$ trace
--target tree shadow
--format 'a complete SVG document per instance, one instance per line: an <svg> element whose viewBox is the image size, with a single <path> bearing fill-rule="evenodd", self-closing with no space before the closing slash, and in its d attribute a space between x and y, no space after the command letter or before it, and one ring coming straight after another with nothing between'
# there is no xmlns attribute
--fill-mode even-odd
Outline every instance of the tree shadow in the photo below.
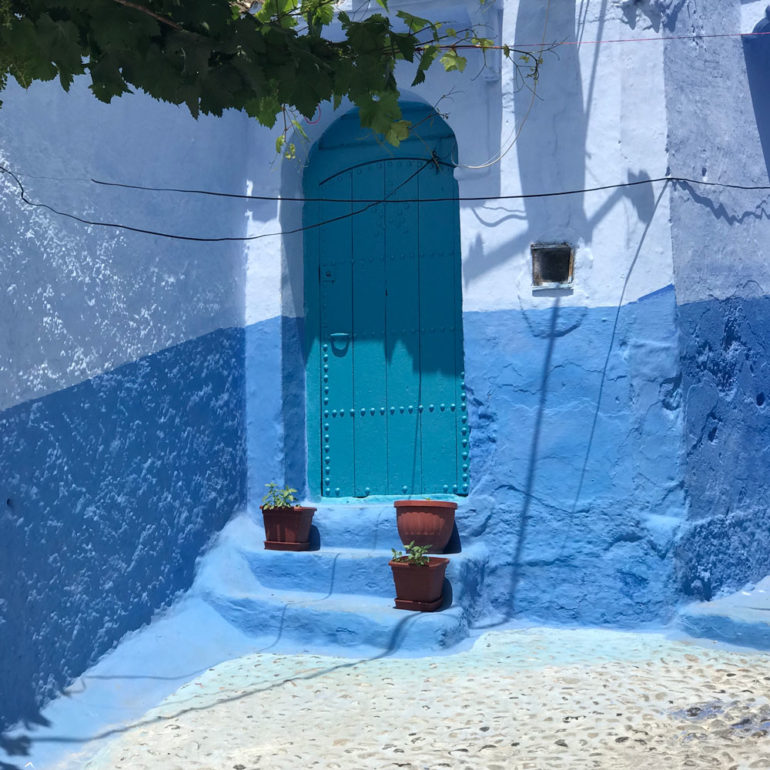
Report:
<svg viewBox="0 0 770 770"><path fill-rule="evenodd" d="M770 5L765 16L754 28L752 32L757 34L743 36L742 42L748 82L755 118L768 175L770 176L770 38L766 33L770 32Z"/></svg>
<svg viewBox="0 0 770 770"><path fill-rule="evenodd" d="M273 691L300 681L311 681L336 671L354 669L387 657L398 651L408 630L418 620L422 613L409 613L395 625L382 651L371 656L335 664L303 674L296 675L282 680L240 691L234 695L228 695L201 706L183 706L168 714L141 718L127 724L86 735L50 735L36 738L33 734L12 735L5 733L0 734L0 747L10 756L29 756L32 745L45 743L82 744L114 737L154 724L170 721L190 713L203 712L224 704L237 702L260 693ZM21 766L0 761L0 770L24 770ZM273 647L274 642L265 647L253 650L250 655L264 652ZM140 674L114 678L141 678Z"/></svg>
<svg viewBox="0 0 770 770"><path fill-rule="evenodd" d="M516 128L519 133L516 145L521 192L524 197L552 191L573 190L571 195L523 198L524 211L502 204L493 210L503 212L492 222L485 222L477 210L473 213L484 227L495 227L512 218L526 220L526 230L490 252L479 242L475 243L464 262L464 281L466 286L484 274L495 269L536 242L590 243L594 228L626 193L633 201L643 194L638 187L626 192L618 189L589 219L585 212L586 162L587 152L586 139L596 81L600 45L595 46L591 73L585 94L578 45L567 45L559 48L548 58L539 77L535 93L528 87L515 88L513 95ZM524 45L542 38L545 29L547 40L572 40L588 9L575 3L563 4L557 12L548 10L540 0L521 0L516 21L515 44ZM606 16L607 0L602 0L599 18ZM602 21L597 34L601 39Z"/></svg>

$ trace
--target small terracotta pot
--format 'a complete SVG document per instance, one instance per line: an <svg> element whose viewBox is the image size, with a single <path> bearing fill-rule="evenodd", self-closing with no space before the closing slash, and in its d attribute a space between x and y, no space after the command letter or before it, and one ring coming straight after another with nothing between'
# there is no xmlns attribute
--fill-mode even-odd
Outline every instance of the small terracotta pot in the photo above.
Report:
<svg viewBox="0 0 770 770"><path fill-rule="evenodd" d="M419 546L431 545L431 551L435 553L442 553L453 533L456 503L448 501L424 500L399 500L394 502L397 514L397 528L403 544L407 545L412 542Z"/></svg>
<svg viewBox="0 0 770 770"><path fill-rule="evenodd" d="M288 550L295 551L308 550L310 546L309 539L310 529L315 508L297 506L293 507L273 508L267 509L261 507L263 515L266 538L264 548L272 550Z"/></svg>
<svg viewBox="0 0 770 770"><path fill-rule="evenodd" d="M440 607L443 599L442 595L444 578L449 559L437 557L429 557L429 564L421 566L411 565L406 562L391 560L389 564L392 570L396 593L395 606L400 609L423 611L434 611Z"/></svg>

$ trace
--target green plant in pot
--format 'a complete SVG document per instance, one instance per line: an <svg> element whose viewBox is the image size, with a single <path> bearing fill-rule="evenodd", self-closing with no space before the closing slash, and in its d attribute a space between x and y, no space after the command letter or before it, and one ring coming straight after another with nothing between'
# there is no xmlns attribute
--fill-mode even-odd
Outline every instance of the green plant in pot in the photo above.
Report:
<svg viewBox="0 0 770 770"><path fill-rule="evenodd" d="M451 537L454 528L455 512L457 506L456 502L428 499L407 499L394 501L394 507L396 508L398 533L403 544L413 542L420 546L431 544L434 553L443 552Z"/></svg>
<svg viewBox="0 0 770 770"><path fill-rule="evenodd" d="M266 484L267 492L263 498L261 508L263 514L265 533L265 548L271 550L303 551L310 548L309 535L315 508L296 505L296 490L287 486L282 488L273 482Z"/></svg>
<svg viewBox="0 0 770 770"><path fill-rule="evenodd" d="M427 555L431 548L431 544L417 545L413 541L405 546L406 553L392 549L393 556L389 564L392 570L396 591L395 607L399 609L422 611L435 611L441 606L443 599L443 588L444 578L449 559Z"/></svg>

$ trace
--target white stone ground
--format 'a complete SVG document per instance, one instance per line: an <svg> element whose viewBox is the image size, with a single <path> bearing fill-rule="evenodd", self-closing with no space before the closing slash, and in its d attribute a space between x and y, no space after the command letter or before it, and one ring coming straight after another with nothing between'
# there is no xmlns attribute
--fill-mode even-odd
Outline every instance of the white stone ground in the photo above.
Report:
<svg viewBox="0 0 770 770"><path fill-rule="evenodd" d="M460 768L574 770L585 768L652 770L713 767L721 770L770 769L770 654L675 642L659 634L635 634L600 630L524 629L491 632L481 637L472 649L454 655L428 658L357 660L309 655L255 654L221 664L182 688L102 750L85 766L94 770L144 769L273 770L307 768Z"/></svg>

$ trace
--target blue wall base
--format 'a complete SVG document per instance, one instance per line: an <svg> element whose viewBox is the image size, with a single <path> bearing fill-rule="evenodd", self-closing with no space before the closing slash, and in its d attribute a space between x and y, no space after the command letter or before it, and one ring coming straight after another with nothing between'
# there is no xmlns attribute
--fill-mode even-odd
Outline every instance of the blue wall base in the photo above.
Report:
<svg viewBox="0 0 770 770"><path fill-rule="evenodd" d="M687 510L680 469L682 400L674 291L669 288L619 308L552 307L547 310L516 310L465 314L466 379L471 427L471 495L458 514L458 529L465 542L483 541L490 551L485 587L491 608L502 618L524 617L546 622L631 625L670 618L677 601L673 548Z"/></svg>
<svg viewBox="0 0 770 770"><path fill-rule="evenodd" d="M123 634L149 621L155 611L192 584L196 558L212 536L245 501L243 331L222 330L160 352L67 389L0 413L0 651L0 728L21 719L35 721L41 705L106 652Z"/></svg>
<svg viewBox="0 0 770 770"><path fill-rule="evenodd" d="M677 548L678 588L684 596L707 601L719 593L759 579L770 573L770 418L770 297L704 301L681 306L679 313L681 334L682 384L685 400L683 480L688 493L689 521Z"/></svg>
<svg viewBox="0 0 770 770"><path fill-rule="evenodd" d="M154 617L149 625L125 636L116 647L75 679L57 698L43 707L34 720L0 732L0 769L5 770L46 770L59 767L82 767L105 744L116 737L128 725L135 724L149 711L187 682L218 663L255 651L255 640L236 629L200 598L187 596Z"/></svg>
<svg viewBox="0 0 770 770"><path fill-rule="evenodd" d="M759 649L770 650L770 576L759 582L756 586L749 585L745 589L710 602L696 603L685 606L678 614L677 625L692 636L709 638L733 644Z"/></svg>

